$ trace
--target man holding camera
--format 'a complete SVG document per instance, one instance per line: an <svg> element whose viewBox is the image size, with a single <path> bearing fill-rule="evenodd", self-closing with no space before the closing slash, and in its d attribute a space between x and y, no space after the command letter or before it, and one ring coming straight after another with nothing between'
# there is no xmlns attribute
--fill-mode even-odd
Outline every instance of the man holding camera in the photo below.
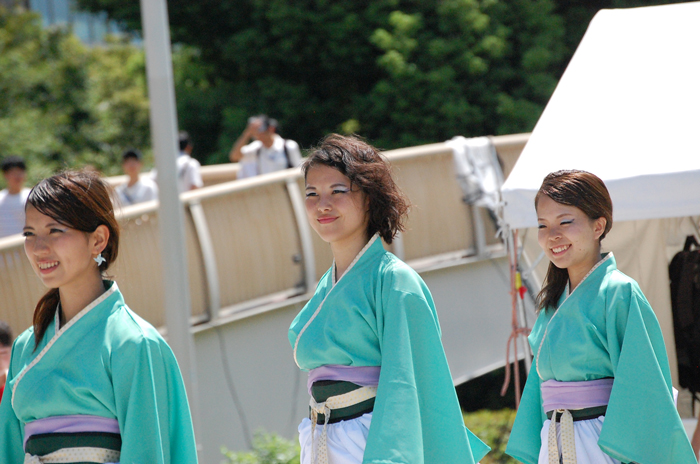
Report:
<svg viewBox="0 0 700 464"><path fill-rule="evenodd" d="M237 178L245 178L298 166L301 162L301 154L298 144L292 140L285 140L276 133L278 125L277 121L264 115L260 115L249 118L246 129L236 141L229 154L230 161L240 163L240 170ZM248 144L251 139L255 140Z"/></svg>

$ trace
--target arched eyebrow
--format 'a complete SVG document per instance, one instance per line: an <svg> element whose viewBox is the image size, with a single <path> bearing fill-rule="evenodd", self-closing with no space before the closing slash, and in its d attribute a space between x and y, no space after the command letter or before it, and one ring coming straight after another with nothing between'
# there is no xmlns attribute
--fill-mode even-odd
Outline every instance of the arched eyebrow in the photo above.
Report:
<svg viewBox="0 0 700 464"><path fill-rule="evenodd" d="M565 216L571 216L574 214L570 213L563 213L556 216L555 219L559 219ZM538 221L546 221L546 219L538 217Z"/></svg>
<svg viewBox="0 0 700 464"><path fill-rule="evenodd" d="M59 227L63 228L70 227L58 222L51 222L44 225L44 228L49 229L47 228L52 228ZM34 227L33 227L29 225L25 225L22 230L34 230Z"/></svg>
<svg viewBox="0 0 700 464"><path fill-rule="evenodd" d="M338 187L351 188L351 186L346 183L339 182L341 183L335 183L330 185L329 187L330 189L334 189ZM307 189L305 190L316 190L316 187L313 185L309 185L307 184L305 188Z"/></svg>

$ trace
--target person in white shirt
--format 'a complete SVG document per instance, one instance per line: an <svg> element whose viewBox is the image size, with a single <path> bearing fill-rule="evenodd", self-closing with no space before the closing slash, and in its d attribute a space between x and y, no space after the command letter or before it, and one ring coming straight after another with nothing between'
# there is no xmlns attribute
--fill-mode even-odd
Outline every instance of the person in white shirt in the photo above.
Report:
<svg viewBox="0 0 700 464"><path fill-rule="evenodd" d="M22 233L25 221L25 205L30 189L24 187L24 183L26 179L26 166L22 158L15 156L9 156L3 160L0 166L1 167L7 188L0 191L0 237L8 236Z"/></svg>
<svg viewBox="0 0 700 464"><path fill-rule="evenodd" d="M237 178L245 178L277 171L297 166L301 163L301 154L298 144L292 140L285 140L276 133L278 126L277 121L264 115L260 115L249 118L247 127L232 147L229 157L232 162L239 162L240 168ZM252 142L248 143L251 139L256 139Z"/></svg>
<svg viewBox="0 0 700 464"><path fill-rule="evenodd" d="M129 181L115 188L122 206L132 205L138 203L158 199L158 188L156 183L147 176L139 176L143 166L141 152L135 149L129 149L124 152L122 156L122 168L124 172L129 177Z"/></svg>
<svg viewBox="0 0 700 464"><path fill-rule="evenodd" d="M179 143L180 153L177 162L178 183L180 193L191 190L203 187L203 182L200 171L201 165L197 160L191 157L193 146L189 134L182 130L179 134Z"/></svg>
<svg viewBox="0 0 700 464"><path fill-rule="evenodd" d="M179 193L203 187L203 182L200 170L202 165L195 159L191 157L193 146L191 142L189 134L185 131L179 132L179 148L180 152L177 159L177 177ZM152 179L157 182L157 172L154 168L151 173Z"/></svg>

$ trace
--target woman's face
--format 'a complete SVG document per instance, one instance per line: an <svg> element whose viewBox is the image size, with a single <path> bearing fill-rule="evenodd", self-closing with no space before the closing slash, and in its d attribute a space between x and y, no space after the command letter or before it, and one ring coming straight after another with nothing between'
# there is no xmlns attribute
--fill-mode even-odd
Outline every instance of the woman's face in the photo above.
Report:
<svg viewBox="0 0 700 464"><path fill-rule="evenodd" d="M368 198L360 188L352 185L350 179L335 168L322 165L317 165L308 170L306 177L306 198L305 202L307 215L310 224L323 240L331 244L343 245L357 242L363 245L367 241L368 207Z"/></svg>
<svg viewBox="0 0 700 464"><path fill-rule="evenodd" d="M559 268L568 270L570 277L574 273L581 277L587 273L600 258L600 250L599 239L605 228L606 220L602 218L592 220L579 208L558 203L543 194L537 203L538 227L538 240L539 244L553 264Z"/></svg>
<svg viewBox="0 0 700 464"><path fill-rule="evenodd" d="M78 288L88 282L94 282L95 274L100 275L97 263L93 259L105 246L104 239L101 235L107 227L99 226L97 232L87 233L68 227L41 213L31 205L27 205L24 231L25 241L25 252L34 271L46 286L50 288L62 288L73 287Z"/></svg>

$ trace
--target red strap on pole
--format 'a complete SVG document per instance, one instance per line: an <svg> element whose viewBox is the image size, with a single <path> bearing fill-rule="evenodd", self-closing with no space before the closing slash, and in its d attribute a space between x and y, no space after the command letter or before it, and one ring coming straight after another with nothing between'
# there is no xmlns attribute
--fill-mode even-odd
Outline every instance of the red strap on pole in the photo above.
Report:
<svg viewBox="0 0 700 464"><path fill-rule="evenodd" d="M518 335L528 336L530 331L527 327L521 327L518 318L518 310L517 297L523 298L526 290L522 283L521 277L517 270L517 255L518 232L516 229L509 238L510 248L509 258L510 260L510 274L512 309L512 317L511 322L512 330L506 345L505 372L505 379L501 391L501 396L505 396L510 382L511 374L511 367L514 371L515 404L516 410L519 406L521 392L518 359L518 352L517 341ZM511 343L513 347L514 361L510 359Z"/></svg>

